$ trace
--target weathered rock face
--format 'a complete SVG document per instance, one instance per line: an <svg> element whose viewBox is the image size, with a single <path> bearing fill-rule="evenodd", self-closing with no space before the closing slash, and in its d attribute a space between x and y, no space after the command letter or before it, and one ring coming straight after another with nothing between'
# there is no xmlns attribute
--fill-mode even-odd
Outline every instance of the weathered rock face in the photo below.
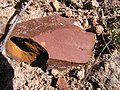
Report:
<svg viewBox="0 0 120 90"><path fill-rule="evenodd" d="M92 53L91 51L94 45L94 36L93 34L82 31L79 27L73 26L67 26L63 28L58 29L60 28L54 30L50 30L50 32L42 33L44 34L37 35L32 38L33 40L38 42L41 45L48 51L50 59L55 59L63 61L71 62L76 63L84 63L88 62L90 57ZM53 61L52 63L54 63Z"/></svg>
<svg viewBox="0 0 120 90"><path fill-rule="evenodd" d="M34 19L21 23L17 24L14 30L13 31L12 35L10 36L17 36L23 38L30 38L40 34L44 32L47 32L51 30L55 30L59 28L59 29L65 27L65 26L69 26L73 25L74 20L75 21L74 19L64 18L60 16L54 15L56 16L47 16L42 18Z"/></svg>
<svg viewBox="0 0 120 90"><path fill-rule="evenodd" d="M6 46L8 54L14 59L19 61L23 61L29 63L33 62L38 56L45 55L46 57L46 53L43 53L45 50L46 49L49 55L49 58L48 63L53 64L70 65L73 63L84 63L88 62L92 53L92 50L94 46L95 40L94 34L92 33L83 31L82 29L78 27L73 25L74 20L72 19L64 18L60 16L48 16L43 18L31 20L29 21L17 24ZM31 39L35 43L37 44L32 44L32 43L25 40L26 39ZM39 49L41 46L45 48ZM19 47L24 47L24 49L22 48ZM17 51L17 53L14 52ZM21 39L22 38L24 39ZM40 45L37 45L38 44Z"/></svg>

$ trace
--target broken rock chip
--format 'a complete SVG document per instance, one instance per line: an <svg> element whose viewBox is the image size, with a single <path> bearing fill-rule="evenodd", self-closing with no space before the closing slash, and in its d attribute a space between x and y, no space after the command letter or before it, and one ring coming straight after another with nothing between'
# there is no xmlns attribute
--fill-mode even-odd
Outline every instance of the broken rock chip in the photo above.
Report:
<svg viewBox="0 0 120 90"><path fill-rule="evenodd" d="M60 7L60 2L59 4L58 0L51 0L53 1L49 4L51 4L54 10L55 9L57 11L59 11Z"/></svg>
<svg viewBox="0 0 120 90"><path fill-rule="evenodd" d="M59 76L57 83L57 88L60 90L67 90L68 86L67 82L64 78L60 77Z"/></svg>
<svg viewBox="0 0 120 90"><path fill-rule="evenodd" d="M94 47L95 41L95 37L93 33L88 32L84 31L80 28L74 25L73 24L73 23L75 20L68 18L64 18L60 16L54 15L56 16L49 16L37 19L32 20L17 24L11 35L6 47L7 49L7 51L10 56L11 57L16 60L16 59L20 61L28 62L32 60L32 62L33 62L38 55L40 56L41 55L37 53L42 53L38 49L39 46L35 44L31 44L30 41L28 45L24 39L20 39L18 38L23 38L30 39L44 48L43 50L44 51L45 51L44 49L46 49L49 55L50 60L49 58L48 62L49 64L53 64L65 66L73 64L85 63L89 61L91 56L93 47ZM26 50L19 47L21 44L23 48L26 44L28 46L26 47L32 51L32 54L27 51ZM27 57L31 57L24 60L20 60L23 59L22 56ZM17 47L17 51L19 55L16 55L15 50L16 46ZM11 49L10 43L11 44L13 45ZM42 54L43 56L45 55L43 54ZM22 44L25 43L24 45ZM30 58L31 60L29 60Z"/></svg>

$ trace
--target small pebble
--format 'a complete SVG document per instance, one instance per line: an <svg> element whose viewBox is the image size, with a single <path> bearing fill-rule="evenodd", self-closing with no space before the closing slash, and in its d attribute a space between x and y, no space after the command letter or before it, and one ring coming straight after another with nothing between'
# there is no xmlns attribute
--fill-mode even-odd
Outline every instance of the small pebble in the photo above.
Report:
<svg viewBox="0 0 120 90"><path fill-rule="evenodd" d="M98 4L97 0L92 0L92 6L97 7L99 7L99 2Z"/></svg>
<svg viewBox="0 0 120 90"><path fill-rule="evenodd" d="M82 29L84 29L80 22L79 21L75 21L74 23L73 21L73 25L80 27Z"/></svg>
<svg viewBox="0 0 120 90"><path fill-rule="evenodd" d="M105 66L105 73L107 74L109 71L109 63L105 63L104 68Z"/></svg>
<svg viewBox="0 0 120 90"><path fill-rule="evenodd" d="M58 69L52 69L51 73L53 73L51 74L55 76L58 75L59 72Z"/></svg>
<svg viewBox="0 0 120 90"><path fill-rule="evenodd" d="M105 30L104 29L101 25L97 25L96 27L96 31L97 35L103 34L101 33Z"/></svg>
<svg viewBox="0 0 120 90"><path fill-rule="evenodd" d="M72 10L68 9L70 10L66 11L65 15L66 13L66 16L70 17L74 14L72 14Z"/></svg>
<svg viewBox="0 0 120 90"><path fill-rule="evenodd" d="M66 90L68 87L68 85L65 79L61 77L59 77L57 82L57 86L59 90Z"/></svg>
<svg viewBox="0 0 120 90"><path fill-rule="evenodd" d="M83 23L84 28L88 28L89 27L89 23L87 19L85 19Z"/></svg>
<svg viewBox="0 0 120 90"><path fill-rule="evenodd" d="M58 1L59 0L53 0L53 2L52 3L56 11L59 11L60 7L60 5Z"/></svg>
<svg viewBox="0 0 120 90"><path fill-rule="evenodd" d="M85 71L83 67L79 72L78 70L77 76L80 80L84 78L85 76Z"/></svg>

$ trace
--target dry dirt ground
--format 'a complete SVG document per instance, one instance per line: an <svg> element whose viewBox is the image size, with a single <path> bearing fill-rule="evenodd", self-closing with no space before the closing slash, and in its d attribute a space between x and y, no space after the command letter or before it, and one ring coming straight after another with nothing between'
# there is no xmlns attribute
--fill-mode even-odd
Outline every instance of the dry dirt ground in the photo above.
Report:
<svg viewBox="0 0 120 90"><path fill-rule="evenodd" d="M96 37L96 43L95 47L93 51L94 52L93 57L89 63L80 65L76 67L66 67L66 69L62 70L54 69L54 67L50 69L45 72L40 69L41 68L36 67L32 67L28 65L23 62L18 62L9 58L5 58L1 53L0 58L0 90L120 90L120 60L119 41L114 41L117 39L113 39L112 43L108 45L107 49L104 50L105 45L111 40L111 31L114 30L120 30L120 1L118 0L64 0L34 0L32 3L25 12L24 14L18 22L23 22L34 18L38 18L50 15L53 15L58 14L64 17L70 18L74 18L76 19L79 26L84 29L95 33ZM15 11L19 9L21 4L20 1L23 2L28 0L0 0L0 34L4 33L2 31L9 20L14 13ZM114 42L118 42L115 45ZM103 49L103 53L101 55L101 53Z"/></svg>

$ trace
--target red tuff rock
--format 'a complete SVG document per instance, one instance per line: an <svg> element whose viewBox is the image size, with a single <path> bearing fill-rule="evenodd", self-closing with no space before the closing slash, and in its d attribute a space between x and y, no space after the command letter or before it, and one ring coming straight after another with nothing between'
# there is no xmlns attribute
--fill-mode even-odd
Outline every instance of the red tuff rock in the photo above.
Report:
<svg viewBox="0 0 120 90"><path fill-rule="evenodd" d="M49 57L48 63L50 64L65 65L77 64L82 63L86 63L89 61L92 54L92 50L94 46L95 42L95 37L93 33L88 32L84 31L80 28L74 25L73 24L74 20L73 19L65 18L55 15L57 16L49 16L37 19L32 20L17 24L6 46L8 54L14 59L16 59L20 61L29 62L33 62L38 55L41 55L38 53L42 53L38 50L39 48L44 51L47 50ZM32 54L25 49L23 49L18 46L21 45L23 48L22 44L23 43L25 43L24 45L27 45L25 48L31 49ZM31 44L31 43L27 41L27 43L24 39L20 39L18 38L23 38L32 40L33 41L37 44ZM18 51L16 52L20 55L16 55L15 51ZM27 58L22 58L23 56ZM44 47L41 49L41 46ZM21 42L21 44L18 43ZM16 38L13 37L15 36ZM14 49L16 48L17 50ZM17 42L18 44L16 44ZM11 47L12 45L12 49ZM43 53L42 55L44 55Z"/></svg>

